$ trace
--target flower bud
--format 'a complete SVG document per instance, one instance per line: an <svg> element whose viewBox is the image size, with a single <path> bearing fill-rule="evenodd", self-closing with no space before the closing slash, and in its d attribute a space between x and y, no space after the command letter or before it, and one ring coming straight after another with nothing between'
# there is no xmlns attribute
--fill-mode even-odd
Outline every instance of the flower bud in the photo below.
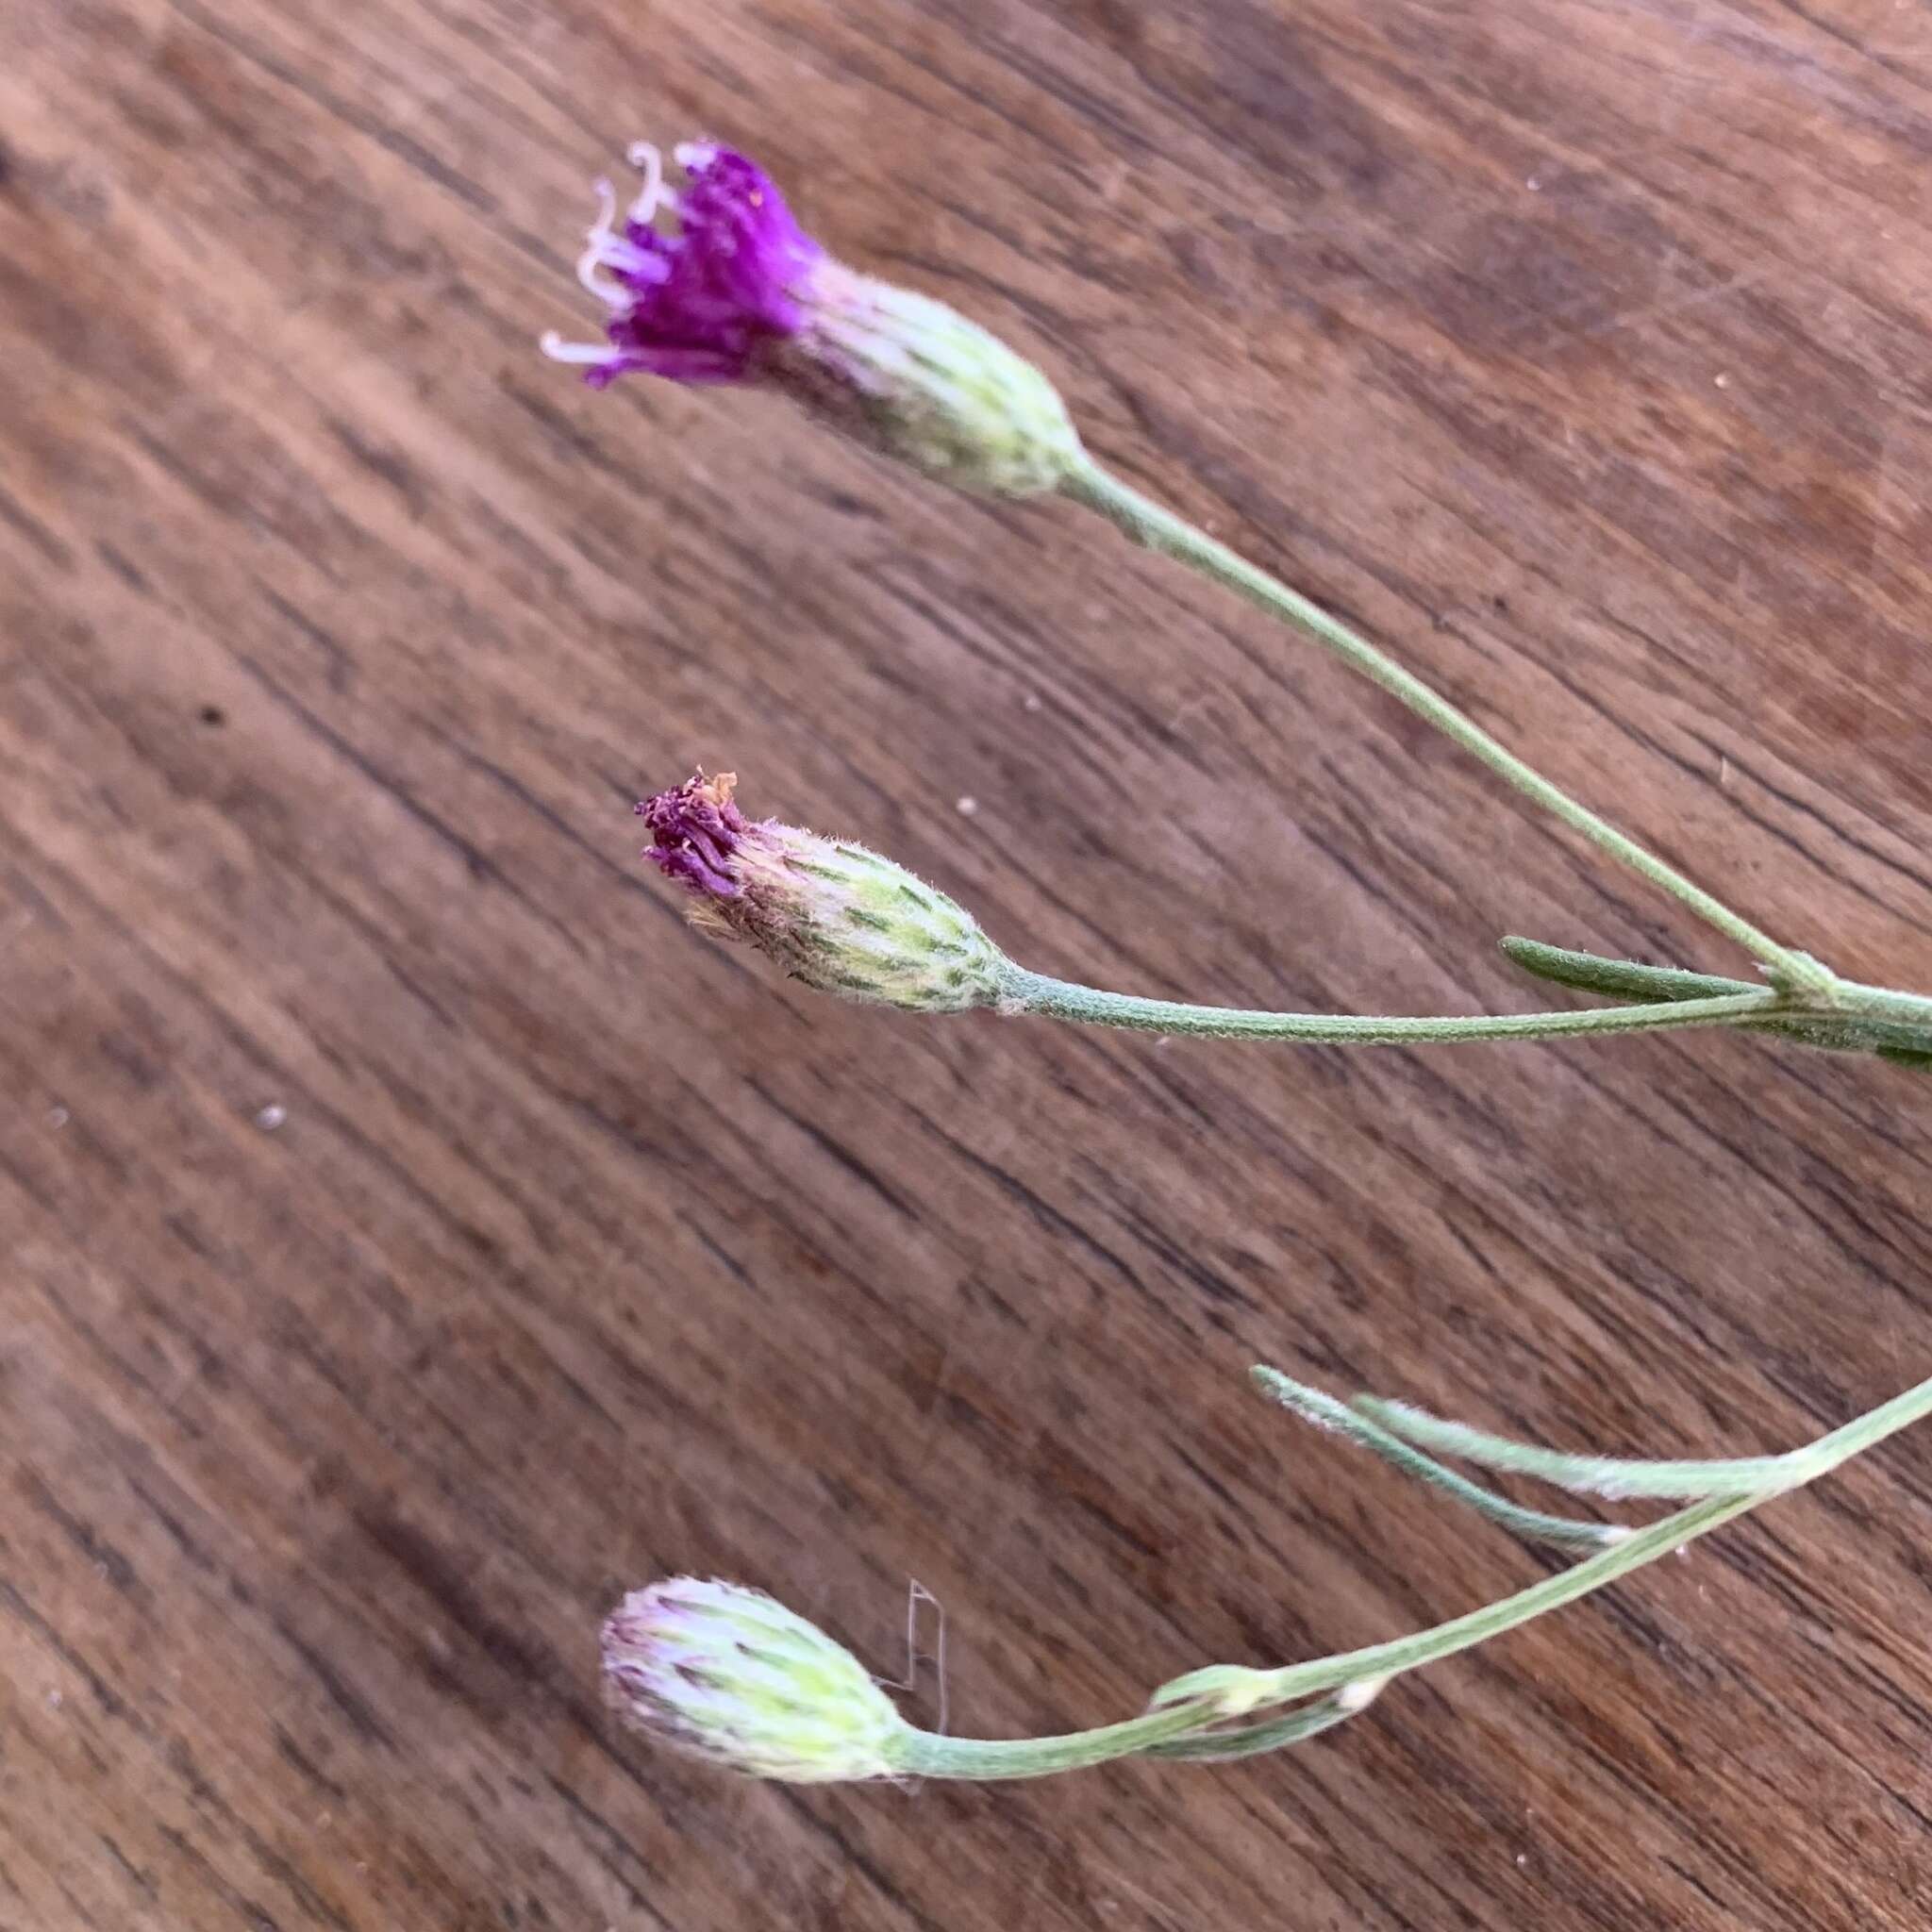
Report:
<svg viewBox="0 0 1932 1932"><path fill-rule="evenodd" d="M777 389L872 448L971 492L1018 497L1054 491L1082 464L1082 448L1060 396L1040 371L984 329L935 300L858 274L835 260L798 225L774 183L742 154L695 142L675 151L688 179L681 191L666 187L658 150L641 142L630 157L645 172L641 190L620 221L609 183L598 183L602 207L578 266L579 280L607 307L607 344L569 343L547 334L541 346L553 358L585 365L587 381L599 389L625 374L641 371L692 384L750 383Z"/></svg>
<svg viewBox="0 0 1932 1932"><path fill-rule="evenodd" d="M721 937L752 943L792 976L814 988L858 1000L927 1012L956 1011L995 1003L1006 961L970 915L951 900L893 862L860 847L770 821L751 823L733 803L735 774L698 775L637 806L654 838L643 855L691 892L693 923Z"/></svg>
<svg viewBox="0 0 1932 1932"><path fill-rule="evenodd" d="M911 1729L854 1656L820 1630L762 1592L732 1584L685 1577L655 1584L626 1597L603 1625L602 1651L606 1700L629 1724L662 1744L740 1774L797 1783L872 1779L896 1774L895 1747Z"/></svg>
<svg viewBox="0 0 1932 1932"><path fill-rule="evenodd" d="M1199 1668L1158 1688L1149 1700L1149 1710L1161 1710L1182 1703L1201 1705L1205 1717L1217 1720L1242 1717L1274 1699L1274 1673L1239 1666L1226 1665Z"/></svg>

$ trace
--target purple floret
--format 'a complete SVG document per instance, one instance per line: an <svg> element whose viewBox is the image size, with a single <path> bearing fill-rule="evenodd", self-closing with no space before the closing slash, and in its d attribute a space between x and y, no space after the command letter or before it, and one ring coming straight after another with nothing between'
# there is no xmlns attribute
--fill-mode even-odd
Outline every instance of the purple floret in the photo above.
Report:
<svg viewBox="0 0 1932 1932"><path fill-rule="evenodd" d="M600 388L625 374L641 371L689 383L724 383L745 379L761 344L798 333L806 320L797 291L825 253L798 225L771 179L741 153L706 143L690 143L675 151L688 183L676 192L664 187L657 150L640 145L631 158L646 171L642 190L620 222L608 183L598 184L605 206L579 265L579 278L611 309L605 325L610 346L566 343L546 336L544 350L558 359L583 363L588 383ZM663 233L654 224L661 209L674 210L674 227Z"/></svg>
<svg viewBox="0 0 1932 1932"><path fill-rule="evenodd" d="M744 890L733 865L734 857L752 826L732 801L735 775L726 773L708 780L700 774L679 786L662 791L634 808L652 833L653 844L643 852L664 874L697 893L715 898L736 899Z"/></svg>

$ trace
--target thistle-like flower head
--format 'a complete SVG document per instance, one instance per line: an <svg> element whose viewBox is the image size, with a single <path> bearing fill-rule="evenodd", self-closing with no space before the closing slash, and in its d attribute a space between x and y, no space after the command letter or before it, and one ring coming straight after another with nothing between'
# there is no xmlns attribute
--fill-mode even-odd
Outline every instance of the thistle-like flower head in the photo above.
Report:
<svg viewBox="0 0 1932 1932"><path fill-rule="evenodd" d="M621 217L610 183L598 182L601 208L577 268L582 284L606 306L607 344L573 343L547 334L541 346L552 358L581 364L594 388L635 371L696 384L744 382L776 388L869 446L968 491L1018 497L1057 489L1083 460L1078 439L1058 392L1039 371L987 332L941 303L856 273L837 261L798 225L772 180L743 154L708 142L687 142L674 152L687 180L678 190L666 185L658 149L641 142L630 151L643 186Z"/></svg>
<svg viewBox="0 0 1932 1932"><path fill-rule="evenodd" d="M629 1594L606 1622L601 1638L606 1701L634 1727L667 1746L744 1774L799 1783L870 1779L895 1774L894 1747L911 1729L855 1657L816 1627L760 1591L722 1582L678 1577Z"/></svg>
<svg viewBox="0 0 1932 1932"><path fill-rule="evenodd" d="M961 1010L997 1001L1005 960L968 912L903 868L864 848L771 821L750 822L734 803L735 774L698 775L637 806L654 839L643 854L691 892L693 922L718 936L751 943L805 984L858 1000L930 1012Z"/></svg>
<svg viewBox="0 0 1932 1932"><path fill-rule="evenodd" d="M625 373L645 372L691 384L747 380L761 344L798 334L807 322L801 292L825 253L797 224L778 191L752 161L732 150L695 142L675 151L689 180L681 191L666 186L659 151L642 142L631 149L631 160L643 171L642 186L620 220L610 182L596 183L602 208L578 265L579 281L607 306L608 345L573 345L546 336L544 350L555 358L585 363L587 381L600 388ZM675 213L675 228L659 231L660 212Z"/></svg>

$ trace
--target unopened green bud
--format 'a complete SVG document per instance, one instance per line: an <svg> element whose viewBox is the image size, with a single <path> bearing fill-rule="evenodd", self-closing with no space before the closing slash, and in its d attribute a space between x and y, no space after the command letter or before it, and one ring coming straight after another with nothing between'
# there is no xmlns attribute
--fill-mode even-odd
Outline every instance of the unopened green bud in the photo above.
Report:
<svg viewBox="0 0 1932 1932"><path fill-rule="evenodd" d="M692 892L692 920L709 932L753 944L807 985L853 999L926 1012L956 1011L996 1003L1006 961L968 912L895 863L862 847L773 822L749 822L732 801L734 774L699 775L639 805L655 841L644 855Z"/></svg>
<svg viewBox="0 0 1932 1932"><path fill-rule="evenodd" d="M601 1637L606 1699L631 1725L664 1745L743 1774L797 1783L863 1780L894 1775L901 1769L895 1752L912 1729L854 1656L813 1625L759 1591L689 1577L661 1582L628 1595L606 1622Z"/></svg>
<svg viewBox="0 0 1932 1932"><path fill-rule="evenodd" d="M1181 1704L1197 1704L1214 1720L1242 1717L1273 1700L1273 1673L1232 1665L1202 1667L1157 1689L1149 1703L1149 1710L1163 1710Z"/></svg>

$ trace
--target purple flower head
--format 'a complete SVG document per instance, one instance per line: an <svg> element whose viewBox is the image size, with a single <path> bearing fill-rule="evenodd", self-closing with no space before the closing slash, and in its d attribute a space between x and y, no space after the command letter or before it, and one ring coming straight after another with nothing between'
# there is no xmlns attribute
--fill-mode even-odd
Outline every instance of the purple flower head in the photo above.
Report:
<svg viewBox="0 0 1932 1932"><path fill-rule="evenodd" d="M541 345L551 358L582 366L595 389L635 371L692 384L752 384L780 392L866 446L969 492L1016 498L1051 492L1079 473L1085 458L1063 402L1042 373L984 329L929 297L860 275L833 258L797 225L776 187L750 159L734 151L701 142L675 149L685 185L667 187L658 149L641 142L629 151L643 186L622 218L609 182L597 183L602 208L578 265L579 279L606 307L606 343L569 342L550 332Z"/></svg>
<svg viewBox="0 0 1932 1932"><path fill-rule="evenodd" d="M733 802L734 774L699 774L636 806L654 840L642 855L688 890L692 922L712 935L751 944L808 986L855 999L923 1011L956 1011L997 1001L1006 962L967 912L897 864L855 843L834 841L776 821L749 821Z"/></svg>
<svg viewBox="0 0 1932 1932"><path fill-rule="evenodd" d="M543 339L544 352L555 359L584 364L588 383L599 389L624 374L640 371L688 383L713 384L745 380L762 345L798 334L807 323L800 288L825 258L824 250L799 226L772 180L742 154L707 142L687 142L674 152L688 179L681 191L665 185L659 152L645 142L632 147L629 158L643 173L643 186L620 221L610 183L597 182L602 208L578 265L579 280L608 307L608 345L564 342L554 332ZM668 231L656 225L661 212L674 217Z"/></svg>

